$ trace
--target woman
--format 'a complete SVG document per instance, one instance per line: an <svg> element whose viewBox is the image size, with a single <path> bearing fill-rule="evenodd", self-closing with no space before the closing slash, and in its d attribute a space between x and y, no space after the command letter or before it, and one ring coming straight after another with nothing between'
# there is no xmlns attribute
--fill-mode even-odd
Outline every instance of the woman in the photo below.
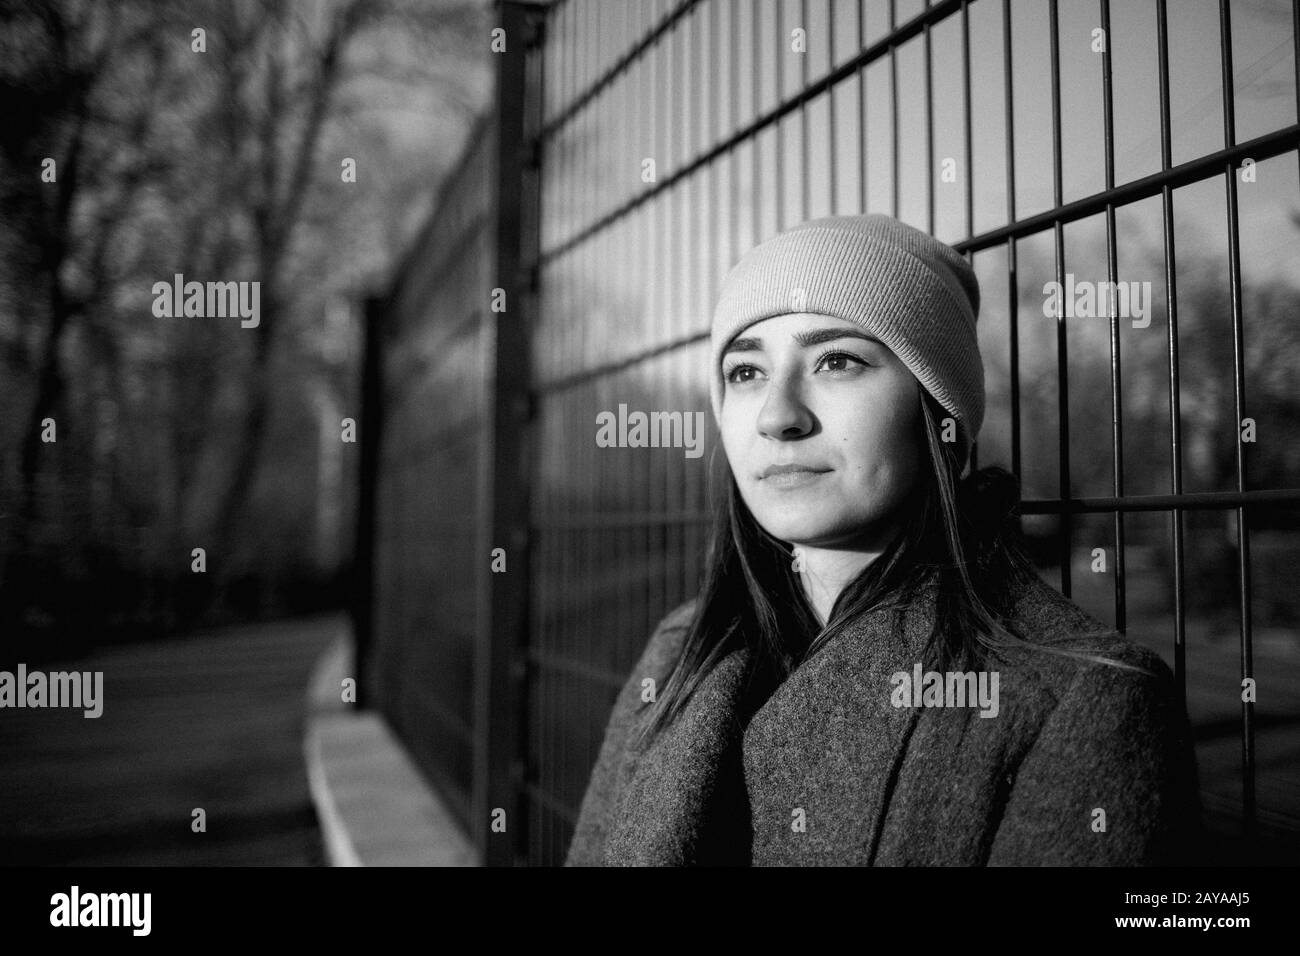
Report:
<svg viewBox="0 0 1300 956"><path fill-rule="evenodd" d="M803 223L751 249L727 275L712 326L711 399L729 465L702 591L662 620L617 698L565 864L943 865L1140 864L1191 861L1199 841L1199 800L1189 733L1170 672L1158 656L1106 628L1038 577L1016 534L1016 480L1002 468L966 469L983 417L985 380L976 336L979 284L963 256L924 233L883 215L826 217Z"/></svg>

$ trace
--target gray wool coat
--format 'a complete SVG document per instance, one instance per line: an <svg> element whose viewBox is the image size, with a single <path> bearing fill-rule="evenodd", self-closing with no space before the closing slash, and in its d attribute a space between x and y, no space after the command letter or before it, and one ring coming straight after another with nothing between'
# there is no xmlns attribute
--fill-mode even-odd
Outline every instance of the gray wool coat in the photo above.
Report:
<svg viewBox="0 0 1300 956"><path fill-rule="evenodd" d="M1186 715L1177 702L1172 674L1157 654L1115 633L1090 647L1153 672L1155 676L1030 650L988 668L999 672L997 716L981 717L978 706L919 706L900 690L899 673L915 674L933 617L936 585L932 574L903 606L870 611L791 673L753 714L746 714L741 690L749 649L740 647L721 659L675 722L644 750L628 741L630 729L656 705L641 701L643 677L663 686L685 637L694 601L678 606L660 622L618 696L583 801L564 865L1140 865L1197 862L1202 837L1196 767ZM1016 591L1013 617L1023 634L1056 641L1105 627L1045 582L1037 581Z"/></svg>

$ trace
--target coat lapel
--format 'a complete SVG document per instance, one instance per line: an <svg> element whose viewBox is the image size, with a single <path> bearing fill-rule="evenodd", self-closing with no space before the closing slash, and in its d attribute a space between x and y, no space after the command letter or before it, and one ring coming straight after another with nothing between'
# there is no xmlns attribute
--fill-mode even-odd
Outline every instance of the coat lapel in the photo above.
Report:
<svg viewBox="0 0 1300 956"><path fill-rule="evenodd" d="M749 650L740 648L723 657L708 675L676 720L645 749L632 748L630 777L617 804L606 848L606 862L624 865L746 865L749 861L750 827L740 753L742 705Z"/></svg>
<svg viewBox="0 0 1300 956"><path fill-rule="evenodd" d="M912 604L867 613L797 669L753 712L754 691L747 686L750 650L740 647L721 658L675 721L647 747L630 746L605 848L605 863L619 865L869 864L874 859L888 805L917 717L916 709L890 706L890 675L920 661L933 616L934 579L930 579L917 591Z"/></svg>
<svg viewBox="0 0 1300 956"><path fill-rule="evenodd" d="M869 611L797 669L758 710L743 736L743 761L751 808L752 862L756 865L870 865L874 860L893 790L918 716L917 708L893 708L890 699L892 673L908 671L920 660L933 619L934 578L919 588L909 606Z"/></svg>

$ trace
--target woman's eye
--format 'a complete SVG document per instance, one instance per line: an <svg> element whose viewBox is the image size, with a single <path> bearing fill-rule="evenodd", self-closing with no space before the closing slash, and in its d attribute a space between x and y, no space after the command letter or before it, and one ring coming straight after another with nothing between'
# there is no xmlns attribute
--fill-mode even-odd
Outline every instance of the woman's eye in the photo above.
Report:
<svg viewBox="0 0 1300 956"><path fill-rule="evenodd" d="M868 367L869 363L850 352L831 351L819 355L814 365L814 371L824 368L831 373L854 372L860 367ZM724 372L724 381L729 384L744 384L755 380L761 373L761 369L749 364L739 364Z"/></svg>
<svg viewBox="0 0 1300 956"><path fill-rule="evenodd" d="M739 377L746 373L756 373L757 369L751 365L741 364L735 366L726 373L724 379L727 383L738 384L749 381L749 378Z"/></svg>
<svg viewBox="0 0 1300 956"><path fill-rule="evenodd" d="M856 363L860 366L867 366L866 362L854 355L844 352L831 352L823 355L818 359L817 368L826 365L828 371L836 372L841 371L849 371L854 367L847 363Z"/></svg>

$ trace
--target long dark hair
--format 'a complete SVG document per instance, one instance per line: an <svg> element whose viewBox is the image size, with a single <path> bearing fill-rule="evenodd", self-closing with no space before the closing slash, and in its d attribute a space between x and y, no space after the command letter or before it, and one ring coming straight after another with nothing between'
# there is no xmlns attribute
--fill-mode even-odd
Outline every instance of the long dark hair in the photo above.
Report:
<svg viewBox="0 0 1300 956"><path fill-rule="evenodd" d="M916 588L931 572L938 575L935 622L925 651L937 671L978 669L1016 646L1138 670L1079 645L1079 638L1114 636L1113 629L1075 634L1072 648L1034 642L1016 632L1008 617L1016 586L1037 577L1019 526L1020 483L1012 473L997 465L982 467L958 479L964 452L962 444L942 440L942 422L948 414L920 384L921 424L931 466L899 510L907 517L891 544L841 591L824 626L819 622L796 573L791 549L760 526L744 502L728 465L719 476L714 452L714 522L703 582L681 651L648 721L642 723L637 740L643 747L676 717L715 664L743 641L752 649L749 691L763 694L869 610L906 604Z"/></svg>

